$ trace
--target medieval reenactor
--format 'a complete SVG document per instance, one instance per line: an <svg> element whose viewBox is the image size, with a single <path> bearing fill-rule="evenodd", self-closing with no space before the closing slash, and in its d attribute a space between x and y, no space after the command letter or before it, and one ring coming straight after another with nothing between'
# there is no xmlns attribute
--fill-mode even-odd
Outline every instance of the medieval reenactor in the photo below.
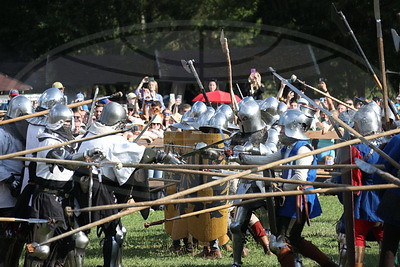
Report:
<svg viewBox="0 0 400 267"><path fill-rule="evenodd" d="M14 207L17 201L17 198L20 192L21 180L22 180L23 162L14 160L1 160L0 165L0 217L15 217L15 212ZM22 231L21 226L17 223L0 223L1 230L0 239L0 266L19 266L19 257L22 251L24 242L19 235ZM25 146L26 133L28 125L26 119L6 124L0 126L0 134L2 137L0 141L0 154L4 155L24 150ZM10 100L5 120L11 119L33 113L33 108L31 101L24 96L20 95Z"/></svg>
<svg viewBox="0 0 400 267"><path fill-rule="evenodd" d="M361 191L354 195L354 225L355 247L356 260L355 264L358 266L363 266L367 234L371 231L379 244L383 237L382 219L377 215L377 209L380 202L379 195L379 191L369 190L371 191ZM362 106L354 115L352 119L354 123L354 127L356 131L364 136L380 133L382 129L380 109L373 101L372 103ZM367 145L362 143L351 146L351 162L353 163L356 157L370 164L377 164L380 155ZM372 174L366 173L359 169L354 169L352 172L352 184L357 186L364 185L372 185L377 183ZM345 248L344 230L346 226L343 215L339 223L339 234L341 243L338 245L342 248ZM346 260L346 249L340 250L340 262L344 267ZM371 141L376 145L381 145L381 139ZM340 176L337 182L341 183ZM341 199L341 194L338 198Z"/></svg>
<svg viewBox="0 0 400 267"><path fill-rule="evenodd" d="M35 176L32 181L35 185L29 205L29 218L47 219L49 223L41 223L35 224L31 227L30 242L39 244L56 234L68 230L68 222L65 218L64 211L65 206L69 205L69 197L73 187L73 166L63 165L59 165L52 163L38 162L36 168ZM69 108L61 104L57 104L50 110L46 126L43 132L38 136L39 146L49 146L58 144L73 140L72 130L73 120L73 113ZM59 243L52 244L52 246L46 245L37 245L32 252L28 250L25 260L25 266L42 266L45 264L52 266L59 266L65 263L70 246L63 244L68 241L64 239ZM37 153L38 158L62 159L71 160L79 160L99 154L97 150L87 150L83 153L77 155L74 145L58 148L43 150Z"/></svg>
<svg viewBox="0 0 400 267"><path fill-rule="evenodd" d="M316 193L306 196L287 196L282 206L276 206L277 224L276 222L278 236L270 235L270 248L277 256L279 261L282 266L294 266L295 257L294 250L296 250L304 256L312 259L322 266L337 266L328 257L309 241L305 240L302 236L302 231L306 222L309 223L309 219L319 216L322 212ZM264 164L278 160L309 152L312 148L305 133L310 119L298 110L289 110L282 114L279 120L279 125L282 127L280 135L280 140L283 146L281 150L269 155L259 156L240 154L240 162L243 164ZM283 170L283 178L293 180L314 181L316 177L316 170L300 169ZM317 165L316 158L312 156L308 156L287 164L290 165ZM296 189L297 185L287 183L283 185L283 190L292 190ZM313 188L312 186L302 186L301 190L309 190Z"/></svg>
<svg viewBox="0 0 400 267"><path fill-rule="evenodd" d="M395 266L395 261L400 242L400 210L398 204L400 201L400 189L390 189L382 193L380 203L378 207L377 214L384 220L383 231L384 229L383 239L381 245L379 266ZM400 135L396 135L388 142L383 151L397 162L400 162ZM396 177L399 177L399 170L392 165L387 160L380 157L378 163L379 164L384 164L386 171ZM379 182L386 183L382 178Z"/></svg>
<svg viewBox="0 0 400 267"><path fill-rule="evenodd" d="M268 131L271 127L264 122L261 117L261 113L258 103L251 97L245 97L239 104L238 120L240 131L233 136L230 145L233 149L233 153L245 152L257 155L264 155L272 152L268 145ZM266 254L270 254L269 242L265 231L261 223L252 212L256 209L266 205L264 201L259 201L239 206L236 210L234 221L230 224L230 228L233 238L233 253L234 261L233 266L241 266L241 260L245 239L245 234L250 222L250 230L254 237L263 247ZM236 194L255 193L266 192L264 182L244 179L239 182ZM235 157L230 157L230 160L234 160Z"/></svg>
<svg viewBox="0 0 400 267"><path fill-rule="evenodd" d="M150 196L148 183L148 179L144 177L135 178L134 174L135 168L104 165L98 168L93 168L92 173L88 173L88 168L79 168L75 173L75 179L80 180L81 186L77 188L80 193L78 200L80 207L86 207L89 200L93 206L106 204L125 203L131 197L136 201L143 201L150 200ZM105 157L104 160L109 161L125 163L154 163L163 162L173 164L181 163L171 154L167 154L163 151L155 150L129 142L123 135L111 135L92 140L82 142L77 152L82 152L93 149L98 149L102 151ZM104 266L121 266L122 262L122 251L124 239L126 231L120 220L115 220L101 226L101 230L105 235L103 248ZM91 125L86 135L87 137L102 133L109 132L121 127L121 125L126 119L126 111L121 105L115 102L111 102L106 104L98 120ZM118 212L117 210L110 210L89 213L81 219L80 223L87 223L89 215L93 221L98 220ZM148 217L149 209L140 212L145 219ZM93 182L92 186L88 186L88 176L93 178ZM87 194L92 195L89 199Z"/></svg>

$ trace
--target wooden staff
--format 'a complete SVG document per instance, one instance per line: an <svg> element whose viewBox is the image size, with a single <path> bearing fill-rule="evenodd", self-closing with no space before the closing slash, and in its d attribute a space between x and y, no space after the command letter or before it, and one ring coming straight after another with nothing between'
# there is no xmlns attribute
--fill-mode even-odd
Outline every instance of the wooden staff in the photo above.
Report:
<svg viewBox="0 0 400 267"><path fill-rule="evenodd" d="M169 179L161 178L149 178L149 181L156 181L167 182L176 183L180 183L180 180Z"/></svg>
<svg viewBox="0 0 400 267"><path fill-rule="evenodd" d="M135 207L140 208L147 208L156 205L166 205L183 204L199 202L205 202L220 201L242 199L265 198L270 197L293 196L297 195L320 194L332 194L344 192L366 191L377 190L396 189L400 188L399 186L392 184L380 184L376 185L352 186L351 185L338 187L314 189L308 190L296 190L261 193L254 193L234 195L212 196L208 197L204 197L182 198L165 200L165 198L159 200L131 203L107 205L93 207L74 210L66 209L66 211L69 215L74 212L85 212L102 210L109 209L131 208Z"/></svg>
<svg viewBox="0 0 400 267"><path fill-rule="evenodd" d="M376 22L377 34L378 50L380 66L381 74L382 84L381 88L383 92L383 98L385 117L384 115L385 121L385 126L389 126L390 121L389 120L389 115L388 98L387 83L385 65L384 53L383 40L381 22L380 11L380 7L379 0L374 0L374 14Z"/></svg>
<svg viewBox="0 0 400 267"><path fill-rule="evenodd" d="M305 82L298 79L297 80L305 86L331 99L345 106L346 107L355 111L358 111L352 106L351 106L344 102L318 89L305 83Z"/></svg>
<svg viewBox="0 0 400 267"><path fill-rule="evenodd" d="M235 203L229 203L224 205L220 205L216 207L201 210L194 212L184 214L170 218L151 222L145 222L143 227L147 228L151 226L163 224L165 222L173 221L176 220L190 217L206 213L229 208L233 206L238 206L243 205L257 201L262 200L262 198L257 198L259 199L252 199Z"/></svg>
<svg viewBox="0 0 400 267"><path fill-rule="evenodd" d="M81 161L65 160L43 158L25 157L13 157L12 160L40 162L59 164L81 165L84 166L98 166L96 167L111 165L109 166L114 166L118 165L121 167L139 168L146 169L156 169L166 171L174 172L178 172L183 169L201 169L208 170L206 169L218 170L222 169L235 170L246 170L258 167L259 165L209 165L185 164L181 165L171 164L146 164L142 163L134 164L130 164L128 163L122 164L118 162L106 161L99 163L89 163ZM297 169L357 169L358 167L353 164L336 164L334 165L283 165L270 168L274 170ZM383 169L385 165L372 165L377 168ZM161 178L150 178L154 180Z"/></svg>
<svg viewBox="0 0 400 267"><path fill-rule="evenodd" d="M223 51L226 55L228 67L229 79L229 85L231 100L233 110L237 112L238 110L238 104L237 104L233 89L233 84L231 59L230 54L227 37L226 39L224 36L224 33L222 29L220 39L221 46Z"/></svg>
<svg viewBox="0 0 400 267"><path fill-rule="evenodd" d="M30 114L22 116L21 116L11 119L0 121L0 125L2 125L18 121L31 118L34 117L36 117L48 114L51 111L49 110L45 110L43 111L37 112ZM80 102L78 102L67 105L67 107L71 108L71 109L76 107L92 103L94 101L91 99ZM106 96L98 98L97 101L99 101L105 99L113 98L118 97L122 97L123 95L120 91L109 96Z"/></svg>
<svg viewBox="0 0 400 267"><path fill-rule="evenodd" d="M165 188L169 188L168 187L176 185L176 183L170 183L168 184L154 188L148 191L150 192L150 193L159 191Z"/></svg>
<svg viewBox="0 0 400 267"><path fill-rule="evenodd" d="M231 175L221 179L213 181L200 185L188 189L165 197L161 199L155 201L157 205L162 202L167 200L171 200L185 196L211 187L234 179L239 178L252 173L257 172L277 166L283 164L300 159L301 158L313 155L334 149L359 143L362 141L359 139L354 139L348 141L322 148L299 155L294 156L286 158L251 169L238 174ZM47 244L64 238L74 234L80 231L84 231L103 224L116 219L129 215L133 213L147 208L145 207L138 207L122 211L118 213L89 224L79 227L70 231L54 237L47 240L39 244L39 246ZM400 129L396 129L382 133L365 137L369 140L384 136L389 135L400 133ZM32 249L34 249L35 245L31 244L27 244Z"/></svg>

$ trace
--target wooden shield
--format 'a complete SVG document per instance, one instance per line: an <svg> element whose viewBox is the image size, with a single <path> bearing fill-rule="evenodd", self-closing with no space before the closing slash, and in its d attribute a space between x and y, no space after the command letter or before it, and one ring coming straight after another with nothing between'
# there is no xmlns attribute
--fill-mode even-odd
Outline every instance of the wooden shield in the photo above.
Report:
<svg viewBox="0 0 400 267"><path fill-rule="evenodd" d="M166 151L169 152L177 153L180 155L187 151L182 147L178 147L184 145L183 136L183 132L164 132L164 144L166 144ZM165 222L165 231L170 235L173 240L176 240L187 237L188 234L187 219L174 220L176 221ZM164 209L164 213L165 219L171 218L176 216L181 215L179 207L181 205L167 205ZM180 174L175 174L170 172L164 172L164 178L169 179L181 180L185 178ZM175 185L167 188L166 191L167 195L175 194L179 190L178 187Z"/></svg>
<svg viewBox="0 0 400 267"><path fill-rule="evenodd" d="M189 217L188 220L189 233L195 238L200 241L206 242L221 238L223 240L227 232L228 214L228 209L221 210ZM207 144L210 144L221 140L221 134L208 134L197 132L184 132L184 136L185 146L194 146L195 143L203 142ZM229 190L228 182L206 189L202 190L186 197L198 197L224 195L227 195ZM188 175L181 185L182 187L189 188L212 181L213 177L202 175ZM191 212L201 210L226 204L226 201L211 201L186 204L185 212ZM203 159L198 153L190 158L188 163L195 164L216 164L205 159ZM223 144L219 145L222 149ZM229 136L225 136L226 139ZM214 177L216 179L219 177Z"/></svg>

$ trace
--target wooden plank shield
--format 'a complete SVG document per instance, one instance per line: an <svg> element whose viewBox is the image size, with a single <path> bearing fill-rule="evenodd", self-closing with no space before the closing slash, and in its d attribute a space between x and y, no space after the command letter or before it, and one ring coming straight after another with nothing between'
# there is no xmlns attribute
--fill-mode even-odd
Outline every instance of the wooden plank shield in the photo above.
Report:
<svg viewBox="0 0 400 267"><path fill-rule="evenodd" d="M228 218L228 209L221 210L190 217L188 219L188 226L189 232L193 237L202 242L206 242L219 239L221 244L226 243L226 240L221 241L226 238ZM210 144L221 140L221 134L209 134L197 132L184 132L184 138L185 146L192 146L197 143L202 142ZM202 197L223 195L227 195L229 190L229 182L226 182L197 192L186 197ZM215 177L200 175L188 175L181 185L183 188L189 188L206 183L219 178ZM226 204L226 201L207 201L209 202L187 203L185 208L185 212L193 212ZM190 164L218 164L218 163L203 159L201 155L197 154L194 155L188 160ZM224 162L220 162L219 164L224 164ZM219 147L223 147L222 143ZM226 139L229 136L225 136Z"/></svg>
<svg viewBox="0 0 400 267"><path fill-rule="evenodd" d="M164 132L164 144L166 144L166 151L176 153L180 155L186 153L186 149L178 145L184 146L183 136L183 132ZM165 231L170 235L173 240L177 240L188 236L188 232L187 219L178 219L180 220L168 221L164 223ZM171 218L176 216L181 215L179 205L167 205L164 209L164 213L165 219ZM171 179L180 180L185 179L182 174L168 172L164 172L164 178ZM167 195L175 194L178 189L176 185L167 188L166 191ZM167 146L171 144L173 146Z"/></svg>

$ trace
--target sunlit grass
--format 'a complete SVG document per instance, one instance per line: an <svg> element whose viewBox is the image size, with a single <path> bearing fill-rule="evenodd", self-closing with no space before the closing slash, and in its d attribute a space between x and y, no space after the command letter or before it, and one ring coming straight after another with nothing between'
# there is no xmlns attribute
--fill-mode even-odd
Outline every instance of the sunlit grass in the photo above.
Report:
<svg viewBox="0 0 400 267"><path fill-rule="evenodd" d="M194 257L190 255L184 255L176 256L167 252L172 242L170 238L164 231L163 226L154 226L146 229L143 226L144 221L139 214L133 214L123 219L123 223L128 230L124 251L123 262L124 266L191 266L231 266L232 260L230 253L222 250L223 258L219 260L207 260ZM311 241L323 251L337 262L338 256L335 225L341 214L343 209L335 196L321 196L320 199L323 209L323 215L312 220L310 227L306 226L303 232L304 237ZM278 262L275 256L265 256L262 249L252 238L248 238L249 242L245 245L251 250L249 257L243 259L244 266L279 266ZM85 260L85 266L95 266L103 264L102 259L101 248L99 244L100 240L96 236L93 230L90 236L91 242L87 250L87 256ZM376 242L368 242L371 248L367 248L367 255L365 261L365 266L377 266L379 253ZM148 221L158 220L163 218L163 212L159 211L151 212ZM303 259L304 266L316 266L316 263L308 259Z"/></svg>

